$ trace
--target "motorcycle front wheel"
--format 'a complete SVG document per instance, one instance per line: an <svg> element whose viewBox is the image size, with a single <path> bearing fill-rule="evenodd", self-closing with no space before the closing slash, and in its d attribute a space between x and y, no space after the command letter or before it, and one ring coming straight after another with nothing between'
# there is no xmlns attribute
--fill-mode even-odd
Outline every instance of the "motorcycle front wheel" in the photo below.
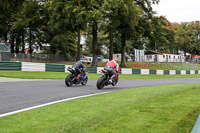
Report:
<svg viewBox="0 0 200 133"><path fill-rule="evenodd" d="M101 77L97 80L97 84L96 85L98 89L103 89L105 85L105 79L103 75L102 77Z"/></svg>
<svg viewBox="0 0 200 133"><path fill-rule="evenodd" d="M85 80L84 78L83 81L81 83L83 86L86 85L87 81L88 81L88 77L86 76Z"/></svg>
<svg viewBox="0 0 200 133"><path fill-rule="evenodd" d="M71 74L67 76L65 80L65 82L66 86L71 87L73 84L73 80L74 76Z"/></svg>
<svg viewBox="0 0 200 133"><path fill-rule="evenodd" d="M112 84L112 86L115 86L118 82L118 77L117 77Z"/></svg>

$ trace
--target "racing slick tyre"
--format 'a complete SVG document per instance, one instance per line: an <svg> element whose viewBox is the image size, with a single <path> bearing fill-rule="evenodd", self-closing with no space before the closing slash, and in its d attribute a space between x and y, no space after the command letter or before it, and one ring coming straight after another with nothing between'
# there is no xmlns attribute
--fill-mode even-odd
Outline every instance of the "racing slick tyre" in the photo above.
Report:
<svg viewBox="0 0 200 133"><path fill-rule="evenodd" d="M118 76L115 80L114 78L114 83L113 81L112 86L115 86L118 82Z"/></svg>
<svg viewBox="0 0 200 133"><path fill-rule="evenodd" d="M96 85L98 89L103 89L105 85L105 78L103 76L101 77L97 80L97 84Z"/></svg>
<svg viewBox="0 0 200 133"><path fill-rule="evenodd" d="M83 86L86 85L87 81L88 81L88 77L86 76L85 80L84 78L83 81L81 83Z"/></svg>
<svg viewBox="0 0 200 133"><path fill-rule="evenodd" d="M73 81L72 81L74 77L73 76L72 74L71 74L67 76L65 80L65 82L66 86L71 87L73 85Z"/></svg>

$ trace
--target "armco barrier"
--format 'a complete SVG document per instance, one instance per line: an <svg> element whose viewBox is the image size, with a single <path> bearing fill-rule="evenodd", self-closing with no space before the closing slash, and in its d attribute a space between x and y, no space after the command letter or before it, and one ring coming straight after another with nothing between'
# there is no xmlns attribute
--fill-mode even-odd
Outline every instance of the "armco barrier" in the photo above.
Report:
<svg viewBox="0 0 200 133"><path fill-rule="evenodd" d="M156 75L164 75L164 70L156 70Z"/></svg>
<svg viewBox="0 0 200 133"><path fill-rule="evenodd" d="M180 70L176 70L176 75L180 75L181 73L181 71Z"/></svg>
<svg viewBox="0 0 200 133"><path fill-rule="evenodd" d="M190 74L190 70L186 70L186 74Z"/></svg>
<svg viewBox="0 0 200 133"><path fill-rule="evenodd" d="M186 74L186 70L181 70L181 75L185 75Z"/></svg>
<svg viewBox="0 0 200 133"><path fill-rule="evenodd" d="M21 62L16 62L4 61L0 61L0 70L10 70L21 71L21 66L22 66Z"/></svg>
<svg viewBox="0 0 200 133"><path fill-rule="evenodd" d="M156 70L149 70L150 72L148 73L152 74L156 74Z"/></svg>
<svg viewBox="0 0 200 133"><path fill-rule="evenodd" d="M68 72L67 69L70 65L70 68L72 65L54 64L37 63L27 62L16 62L4 61L0 61L0 70L9 70L26 71L42 71L59 72ZM200 74L200 70L160 70L142 69L138 69L122 68L120 71L121 74L134 74L151 75L177 75L194 74ZM104 68L102 67L87 67L89 73L100 73L99 71Z"/></svg>
<svg viewBox="0 0 200 133"><path fill-rule="evenodd" d="M141 74L141 69L132 69L132 74Z"/></svg>
<svg viewBox="0 0 200 133"><path fill-rule="evenodd" d="M190 70L190 74L195 74L195 70Z"/></svg>
<svg viewBox="0 0 200 133"><path fill-rule="evenodd" d="M22 62L22 70L20 71L43 71L44 73L45 69L45 63L36 63Z"/></svg>
<svg viewBox="0 0 200 133"><path fill-rule="evenodd" d="M141 74L144 75L149 75L150 73L149 69L141 69Z"/></svg>
<svg viewBox="0 0 200 133"><path fill-rule="evenodd" d="M87 68L90 74L91 73L97 73L97 67L87 67Z"/></svg>
<svg viewBox="0 0 200 133"><path fill-rule="evenodd" d="M164 70L164 75L169 75L169 70Z"/></svg>
<svg viewBox="0 0 200 133"><path fill-rule="evenodd" d="M122 68L121 70L121 74L132 74L132 69L128 68Z"/></svg>
<svg viewBox="0 0 200 133"><path fill-rule="evenodd" d="M176 70L169 70L169 74L172 75L176 75Z"/></svg>
<svg viewBox="0 0 200 133"><path fill-rule="evenodd" d="M195 70L195 74L198 74L198 70Z"/></svg>
<svg viewBox="0 0 200 133"><path fill-rule="evenodd" d="M45 71L58 72L65 72L65 65L55 64L46 64L45 69Z"/></svg>

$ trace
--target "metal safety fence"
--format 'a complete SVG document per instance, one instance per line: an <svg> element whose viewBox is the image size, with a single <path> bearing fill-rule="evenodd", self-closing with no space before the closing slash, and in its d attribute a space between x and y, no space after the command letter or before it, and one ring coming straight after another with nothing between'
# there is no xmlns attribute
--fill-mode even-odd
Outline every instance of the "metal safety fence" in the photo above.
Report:
<svg viewBox="0 0 200 133"><path fill-rule="evenodd" d="M14 61L27 62L32 62L47 63L54 63L58 62L71 61L76 60L72 58L68 58L64 55L56 54L41 54L37 53L29 54L21 53L15 54L17 53L12 54L14 53L9 53L10 61Z"/></svg>

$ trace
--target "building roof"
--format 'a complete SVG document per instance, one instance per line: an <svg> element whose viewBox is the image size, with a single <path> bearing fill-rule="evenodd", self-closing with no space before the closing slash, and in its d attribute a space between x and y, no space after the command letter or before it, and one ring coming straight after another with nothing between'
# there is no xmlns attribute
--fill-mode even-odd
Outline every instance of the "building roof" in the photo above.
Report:
<svg viewBox="0 0 200 133"><path fill-rule="evenodd" d="M192 55L192 57L200 57L200 55Z"/></svg>
<svg viewBox="0 0 200 133"><path fill-rule="evenodd" d="M175 54L165 53L161 53L156 51L150 50L146 50L145 53L145 55L174 55L185 56L183 55ZM199 56L200 56L200 55L199 54Z"/></svg>
<svg viewBox="0 0 200 133"><path fill-rule="evenodd" d="M155 54L159 54L161 53L156 51L150 50L145 50L145 55L151 55Z"/></svg>
<svg viewBox="0 0 200 133"><path fill-rule="evenodd" d="M163 53L158 54L161 55L174 55L185 56L183 55L175 54Z"/></svg>

